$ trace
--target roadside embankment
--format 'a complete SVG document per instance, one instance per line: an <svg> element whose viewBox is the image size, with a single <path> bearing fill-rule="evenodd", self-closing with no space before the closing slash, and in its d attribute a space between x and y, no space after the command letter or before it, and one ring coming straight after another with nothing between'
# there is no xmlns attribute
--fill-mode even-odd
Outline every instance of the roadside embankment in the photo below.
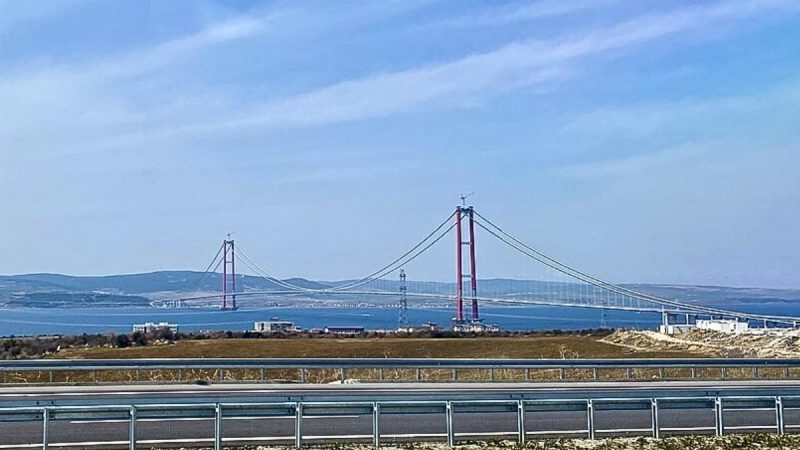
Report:
<svg viewBox="0 0 800 450"><path fill-rule="evenodd" d="M749 357L772 358L789 358L800 357L800 330L780 329L755 329L747 332L735 334L696 329L673 336L668 336L655 331L641 330L618 330L598 341L619 346L635 352L683 352L714 357Z"/></svg>
<svg viewBox="0 0 800 450"><path fill-rule="evenodd" d="M522 445L514 441L461 442L456 448L466 450L510 449L529 450L701 450L748 450L756 448L762 450L784 450L800 448L800 436L796 435L781 436L769 434L744 434L718 437L714 436L680 436L657 439L641 437L635 438L612 438L592 440L584 439L553 439L531 440ZM410 443L391 443L381 444L381 449L388 450L445 450L449 448L443 443ZM373 450L372 445L339 443L323 445L303 445L310 450ZM239 447L225 447L231 450L288 450L294 447L282 446L243 446Z"/></svg>

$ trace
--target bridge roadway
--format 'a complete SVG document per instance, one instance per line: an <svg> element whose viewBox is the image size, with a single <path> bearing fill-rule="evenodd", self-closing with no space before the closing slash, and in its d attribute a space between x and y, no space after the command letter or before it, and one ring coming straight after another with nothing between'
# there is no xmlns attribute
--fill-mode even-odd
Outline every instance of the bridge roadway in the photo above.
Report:
<svg viewBox="0 0 800 450"><path fill-rule="evenodd" d="M682 397L783 396L800 395L800 381L771 381L662 382L658 381L529 383L388 384L272 385L118 385L0 388L0 408L68 405L106 405L202 403L369 401L556 399ZM129 421L121 419L75 419L51 420L49 431L51 448L127 447ZM137 441L148 449L157 441L178 446L193 443L213 445L214 426L211 418L185 418L181 419L139 419L137 427ZM294 415L267 418L224 419L222 429L226 444L293 443ZM355 413L330 416L305 415L303 421L304 442L331 441L340 438L370 442L372 432L372 417L368 414ZM423 435L414 440L446 440L445 414L422 414L381 415L382 442L411 439L408 434ZM457 439L500 437L517 438L517 420L515 412L480 413L460 412L454 407L454 428ZM526 413L526 429L530 437L552 431L554 435L586 436L587 422L586 411L531 411ZM650 410L604 410L595 412L595 425L598 437L609 435L649 435L651 424ZM695 428L694 433L714 434L714 409L704 409L665 409L658 414L661 428ZM0 422L0 448L41 448L42 422ZM725 411L725 425L729 431L744 426L763 426L763 431L775 431L775 409L763 408L749 411ZM787 429L800 424L800 410L785 411Z"/></svg>

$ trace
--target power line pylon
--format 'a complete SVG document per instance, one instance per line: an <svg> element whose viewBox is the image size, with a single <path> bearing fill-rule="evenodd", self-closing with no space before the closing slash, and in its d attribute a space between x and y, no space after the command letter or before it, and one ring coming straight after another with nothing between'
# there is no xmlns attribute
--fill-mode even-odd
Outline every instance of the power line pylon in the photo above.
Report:
<svg viewBox="0 0 800 450"><path fill-rule="evenodd" d="M223 258L222 263L223 267L222 282L222 302L220 306L221 310L237 310L236 295L235 253L235 247L234 240L230 239L230 234L227 239L223 241ZM231 303L227 302L230 296Z"/></svg>
<svg viewBox="0 0 800 450"><path fill-rule="evenodd" d="M403 329L408 329L407 293L406 274L404 269L400 269L399 277L400 279L400 285L399 289L401 294L400 305L400 309L398 317L398 328Z"/></svg>

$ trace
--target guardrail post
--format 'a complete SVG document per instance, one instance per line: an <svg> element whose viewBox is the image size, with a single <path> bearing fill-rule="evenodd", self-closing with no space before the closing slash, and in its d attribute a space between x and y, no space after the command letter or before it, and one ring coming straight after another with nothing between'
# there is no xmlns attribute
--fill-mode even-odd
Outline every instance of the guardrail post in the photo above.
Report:
<svg viewBox="0 0 800 450"><path fill-rule="evenodd" d="M494 368L490 368L490 370L489 377L490 381L494 381L495 377L495 370Z"/></svg>
<svg viewBox="0 0 800 450"><path fill-rule="evenodd" d="M598 368L594 367L593 370L593 378L594 380L598 380Z"/></svg>
<svg viewBox="0 0 800 450"><path fill-rule="evenodd" d="M631 379L632 377L632 368L628 367L627 369L626 367L626 377L627 379Z"/></svg>
<svg viewBox="0 0 800 450"><path fill-rule="evenodd" d="M43 417L42 426L42 450L49 450L49 430L50 412L50 408L43 408L43 412L42 419Z"/></svg>
<svg viewBox="0 0 800 450"><path fill-rule="evenodd" d="M659 379L663 380L665 377L665 370L662 366L660 369L659 367Z"/></svg>
<svg viewBox="0 0 800 450"><path fill-rule="evenodd" d="M726 367L722 367L721 370L721 377L722 379L726 379L727 377L727 369Z"/></svg>
<svg viewBox="0 0 800 450"><path fill-rule="evenodd" d="M757 379L759 374L759 371L757 366L753 366L755 367L752 367L752 377L755 379Z"/></svg>
<svg viewBox="0 0 800 450"><path fill-rule="evenodd" d="M136 450L136 437L137 415L137 410L135 405L131 405L129 412L130 416L129 429L129 450Z"/></svg>
<svg viewBox="0 0 800 450"><path fill-rule="evenodd" d="M651 401L651 415L652 433L652 437L657 439L660 438L660 431L658 411L658 401L655 397Z"/></svg>
<svg viewBox="0 0 800 450"><path fill-rule="evenodd" d="M377 448L380 446L380 405L377 401L373 405L373 446Z"/></svg>
<svg viewBox="0 0 800 450"><path fill-rule="evenodd" d="M340 368L340 379L343 384L346 378L346 369L344 368Z"/></svg>
<svg viewBox="0 0 800 450"><path fill-rule="evenodd" d="M298 402L295 406L295 447L299 449L302 445L302 425L303 407L302 403Z"/></svg>
<svg viewBox="0 0 800 450"><path fill-rule="evenodd" d="M385 377L384 370L384 368L382 367L380 368L379 369L379 374L378 372L379 377L379 381L383 381Z"/></svg>
<svg viewBox="0 0 800 450"><path fill-rule="evenodd" d="M260 371L260 380L262 383L266 381L266 372L265 368L261 367L259 373ZM301 383L302 381L302 375L301 376ZM302 374L302 369L301 368L301 372Z"/></svg>
<svg viewBox="0 0 800 450"><path fill-rule="evenodd" d="M135 372L136 382L140 382L141 380L141 371L140 369L136 369Z"/></svg>
<svg viewBox="0 0 800 450"><path fill-rule="evenodd" d="M458 369L454 368L452 370L452 381L457 381L457 370Z"/></svg>
<svg viewBox="0 0 800 450"><path fill-rule="evenodd" d="M225 369L219 369L219 381L222 382L224 381L225 375Z"/></svg>
<svg viewBox="0 0 800 450"><path fill-rule="evenodd" d="M587 430L589 439L594 440L595 438L594 415L594 408L592 399L587 399Z"/></svg>
<svg viewBox="0 0 800 450"><path fill-rule="evenodd" d="M178 382L182 382L183 376L183 371L182 369L178 369L178 374L177 379L178 377Z"/></svg>
<svg viewBox="0 0 800 450"><path fill-rule="evenodd" d="M214 446L215 450L222 450L222 407L218 402L215 406L214 431L214 439L215 443Z"/></svg>
<svg viewBox="0 0 800 450"><path fill-rule="evenodd" d="M723 406L721 397L716 397L714 401L715 413L715 430L717 436L724 436L723 410Z"/></svg>
<svg viewBox="0 0 800 450"><path fill-rule="evenodd" d="M307 381L308 376L307 371L305 368L301 368L300 371L300 379L301 383L306 383Z"/></svg>
<svg viewBox="0 0 800 450"><path fill-rule="evenodd" d="M525 409L524 400L519 399L517 403L518 440L520 444L525 444L526 440L525 414Z"/></svg>
<svg viewBox="0 0 800 450"><path fill-rule="evenodd" d="M530 368L525 368L525 381L530 381Z"/></svg>
<svg viewBox="0 0 800 450"><path fill-rule="evenodd" d="M696 377L696 369L695 367L691 367L691 379L695 379Z"/></svg>
<svg viewBox="0 0 800 450"><path fill-rule="evenodd" d="M53 372L51 369L49 372L48 370L49 376L49 381L52 385L54 379Z"/></svg>
<svg viewBox="0 0 800 450"><path fill-rule="evenodd" d="M453 409L451 401L446 401L446 423L447 443L448 447L453 447L455 444L454 430L453 423Z"/></svg>
<svg viewBox="0 0 800 450"><path fill-rule="evenodd" d="M417 368L415 374L416 381L420 381L421 379L421 369L419 368Z"/></svg>
<svg viewBox="0 0 800 450"><path fill-rule="evenodd" d="M787 366L785 367L783 367L783 377L785 378L789 378L789 367Z"/></svg>
<svg viewBox="0 0 800 450"><path fill-rule="evenodd" d="M783 405L783 401L781 396L777 396L775 399L776 417L776 427L778 435L784 435L785 433L784 410Z"/></svg>
<svg viewBox="0 0 800 450"><path fill-rule="evenodd" d="M559 368L559 379L562 380L564 379L564 370L563 368Z"/></svg>

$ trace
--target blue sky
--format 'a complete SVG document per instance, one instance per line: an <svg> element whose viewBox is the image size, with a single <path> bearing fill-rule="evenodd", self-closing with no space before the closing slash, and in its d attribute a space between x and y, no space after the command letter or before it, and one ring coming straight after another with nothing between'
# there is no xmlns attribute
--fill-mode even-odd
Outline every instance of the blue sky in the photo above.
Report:
<svg viewBox="0 0 800 450"><path fill-rule="evenodd" d="M331 279L357 276L395 257L450 213L460 193L475 191L470 201L487 216L540 249L589 272L613 281L800 287L800 3L793 0L731 1L546 0L532 1L423 0L270 2L60 0L36 2L0 0L0 204L0 273L48 272L101 274L170 269L203 269L228 231L260 264L276 275ZM487 276L526 276L519 262L482 238L480 274ZM432 278L451 279L450 247L418 268Z"/></svg>

